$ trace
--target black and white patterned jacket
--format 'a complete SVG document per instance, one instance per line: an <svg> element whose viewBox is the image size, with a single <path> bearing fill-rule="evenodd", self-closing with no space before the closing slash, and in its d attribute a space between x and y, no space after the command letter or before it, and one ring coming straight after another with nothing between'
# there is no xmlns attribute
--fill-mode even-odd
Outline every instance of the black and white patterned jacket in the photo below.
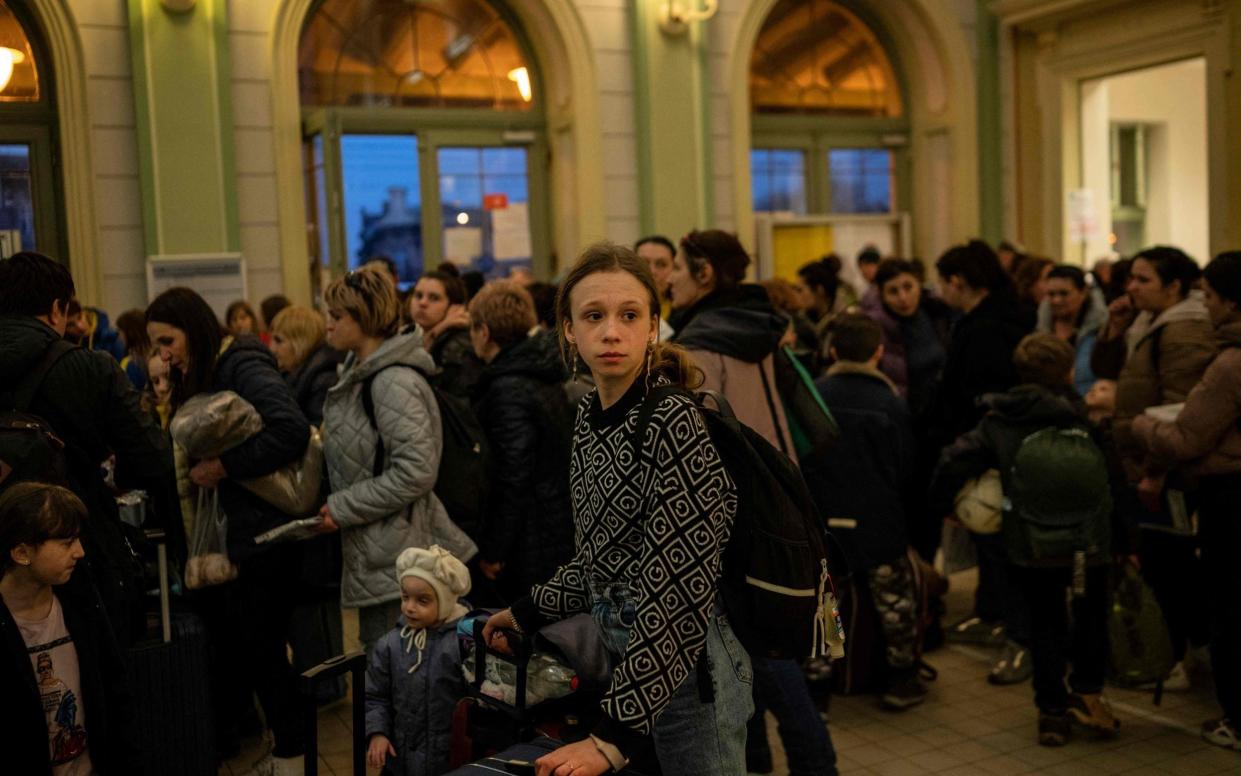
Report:
<svg viewBox="0 0 1241 776"><path fill-rule="evenodd" d="M688 397L674 394L662 400L653 412L639 453L632 443L645 390L640 380L621 400L604 411L593 391L578 406L570 471L570 484L575 526L575 556L546 583L533 588L530 597L515 604L512 611L524 630L592 609L591 584L625 583L634 594L637 612L626 653L601 704L607 718L596 734L626 751L653 732L656 720L695 666L704 647L720 574L722 556L736 512L736 490L709 436L703 418Z"/></svg>

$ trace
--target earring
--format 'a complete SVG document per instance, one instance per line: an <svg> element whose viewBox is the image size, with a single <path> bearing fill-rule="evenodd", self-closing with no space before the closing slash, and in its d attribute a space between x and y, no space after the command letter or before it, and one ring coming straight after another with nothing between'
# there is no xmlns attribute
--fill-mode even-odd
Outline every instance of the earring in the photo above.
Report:
<svg viewBox="0 0 1241 776"><path fill-rule="evenodd" d="M646 368L645 385L648 392L651 387L651 381L653 361L653 356L655 348L655 342L648 342L646 361Z"/></svg>
<svg viewBox="0 0 1241 776"><path fill-rule="evenodd" d="M577 350L574 344L570 342L569 349L569 356L571 363L571 380L575 385L578 381L578 355Z"/></svg>

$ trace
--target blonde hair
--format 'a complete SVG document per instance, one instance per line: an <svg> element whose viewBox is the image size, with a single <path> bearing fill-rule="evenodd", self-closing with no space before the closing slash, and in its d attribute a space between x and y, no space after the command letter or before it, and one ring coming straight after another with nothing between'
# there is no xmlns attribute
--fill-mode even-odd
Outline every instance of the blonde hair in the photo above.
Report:
<svg viewBox="0 0 1241 776"><path fill-rule="evenodd" d="M329 284L324 293L324 300L329 310L348 313L358 324L366 336L388 338L396 334L400 327L400 305L392 279L386 270L379 270L368 265L334 280Z"/></svg>
<svg viewBox="0 0 1241 776"><path fill-rule="evenodd" d="M288 342L296 364L301 364L309 354L325 341L325 322L321 313L308 307L297 305L291 305L280 311L271 322L272 334L281 336Z"/></svg>
<svg viewBox="0 0 1241 776"><path fill-rule="evenodd" d="M487 327L491 339L502 348L523 341L529 332L537 323L537 316L532 297L526 289L515 281L499 281L485 285L472 299L468 305L471 328Z"/></svg>

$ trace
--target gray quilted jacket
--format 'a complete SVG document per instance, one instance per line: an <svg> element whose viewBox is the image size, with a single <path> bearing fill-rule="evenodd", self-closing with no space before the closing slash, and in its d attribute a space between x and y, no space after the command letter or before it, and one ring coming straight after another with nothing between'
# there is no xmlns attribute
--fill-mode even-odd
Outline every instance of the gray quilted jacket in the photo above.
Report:
<svg viewBox="0 0 1241 776"><path fill-rule="evenodd" d="M436 399L427 381L411 368L383 368L396 364L413 365L432 373L435 364L422 346L420 333L410 329L387 340L361 364L353 353L347 357L338 383L329 390L325 402L322 435L332 492L327 501L334 520L341 527L343 554L342 605L360 608L400 598L400 589L394 567L396 556L406 547L439 544L465 562L478 551L474 543L450 519L433 491L442 450L441 420ZM378 372L372 387L377 425L384 442L386 462L379 477L372 476L377 439L363 408L360 392L365 378Z"/></svg>

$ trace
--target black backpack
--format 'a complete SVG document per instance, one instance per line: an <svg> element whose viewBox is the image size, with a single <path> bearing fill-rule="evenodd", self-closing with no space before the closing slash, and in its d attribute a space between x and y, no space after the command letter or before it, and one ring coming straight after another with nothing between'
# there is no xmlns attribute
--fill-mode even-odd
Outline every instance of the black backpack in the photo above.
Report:
<svg viewBox="0 0 1241 776"><path fill-rule="evenodd" d="M23 481L38 481L64 484L66 479L64 444L46 420L28 412L29 408L49 371L66 354L77 347L65 339L58 339L47 347L40 361L18 386L0 397L0 426L0 490L7 485Z"/></svg>
<svg viewBox="0 0 1241 776"><path fill-rule="evenodd" d="M372 386L378 374L388 368L401 367L412 369L428 381L436 400L441 418L442 432L442 453L434 489L435 494L444 506L451 520L472 538L476 538L482 525L491 481L489 470L489 448L484 432L466 399L443 392L425 371L411 364L395 363L382 368L365 378L362 384L361 398L368 421L378 435L372 473L377 476L383 472L385 454L384 443L378 432Z"/></svg>
<svg viewBox="0 0 1241 776"><path fill-rule="evenodd" d="M676 386L653 387L639 412L634 448L640 450L651 415L661 400L672 393L684 393L695 401L725 467L737 488L737 511L730 537L723 554L720 590L732 627L748 652L757 657L798 660L827 653L826 637L833 630L834 617L826 595L833 590L828 563L827 532L796 464L753 429L738 421L724 397L714 392L690 393ZM719 409L704 406L704 399L711 399Z"/></svg>

